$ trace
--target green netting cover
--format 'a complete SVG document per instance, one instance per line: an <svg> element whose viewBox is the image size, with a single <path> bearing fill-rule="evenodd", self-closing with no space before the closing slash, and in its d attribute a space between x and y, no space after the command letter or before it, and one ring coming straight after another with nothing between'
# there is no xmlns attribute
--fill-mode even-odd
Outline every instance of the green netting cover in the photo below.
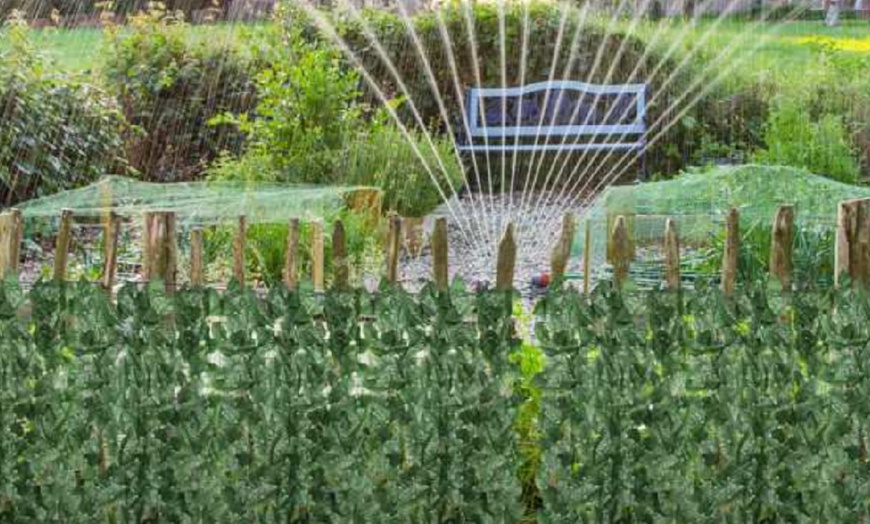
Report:
<svg viewBox="0 0 870 524"><path fill-rule="evenodd" d="M834 227L836 223L837 205L843 200L870 197L870 188L841 183L795 168L776 166L744 165L718 167L706 172L689 173L671 180L626 186L611 186L596 201L587 214L593 228L593 240L605 240L608 218L620 215L632 217L631 222L635 240L654 242L663 238L665 219L671 217L676 220L682 240L701 242L719 230L729 209L735 207L739 209L742 224L771 223L778 207L787 204L795 205L796 223L805 227ZM580 227L574 250L582 250L584 230Z"/></svg>
<svg viewBox="0 0 870 524"><path fill-rule="evenodd" d="M603 192L586 213L589 222L591 245L590 253L593 267L607 268L606 259L608 231L617 215L624 215L638 251L637 270L650 272L650 282L656 283L661 264L660 247L663 243L665 222L668 217L675 219L682 244L696 254L723 232L725 215L733 207L739 208L742 233L755 228L770 228L778 206L790 204L795 206L795 223L798 230L817 232L835 230L838 203L844 200L870 197L870 188L842 183L795 168L779 166L744 165L717 167L707 171L688 173L671 180L624 186L612 186ZM576 256L582 255L585 238L585 227L580 226L571 253Z"/></svg>
<svg viewBox="0 0 870 524"><path fill-rule="evenodd" d="M324 216L341 208L344 204L343 195L365 188L361 187L272 184L254 184L223 182L151 183L115 176L108 176L91 185L26 202L19 206L25 218L57 217L63 209L71 209L76 216L99 216L111 210L124 217L138 217L147 211L166 211L175 212L181 224L213 224L233 220L242 215L246 216L249 223L282 223L291 218L310 219Z"/></svg>

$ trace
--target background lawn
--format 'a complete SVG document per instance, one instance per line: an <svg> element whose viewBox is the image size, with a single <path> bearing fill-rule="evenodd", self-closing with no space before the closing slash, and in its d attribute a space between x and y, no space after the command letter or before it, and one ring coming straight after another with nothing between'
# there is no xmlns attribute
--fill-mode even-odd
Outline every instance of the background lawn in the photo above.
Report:
<svg viewBox="0 0 870 524"><path fill-rule="evenodd" d="M668 49L678 40L681 52L674 52L674 56L685 56L681 53L691 53L693 57L721 64L725 62L720 56L744 61L738 68L740 73L731 78L739 81L773 73L782 74L796 81L815 60L813 49L805 40L812 38L830 38L861 43L870 53L870 23L855 20L845 21L841 27L830 28L817 21L775 22L763 24L752 21L724 20L718 22L708 19L691 26L679 19L667 19L660 22L639 22L623 21L612 25L615 30L632 32L655 46ZM81 29L46 29L33 32L33 43L54 61L54 66L63 71L73 73L92 71L98 64L103 38L101 29L85 28ZM188 30L192 42L202 41L235 43L243 35L260 29L267 24L226 24L191 26ZM597 21L606 27L609 21ZM0 41L0 51L5 47Z"/></svg>

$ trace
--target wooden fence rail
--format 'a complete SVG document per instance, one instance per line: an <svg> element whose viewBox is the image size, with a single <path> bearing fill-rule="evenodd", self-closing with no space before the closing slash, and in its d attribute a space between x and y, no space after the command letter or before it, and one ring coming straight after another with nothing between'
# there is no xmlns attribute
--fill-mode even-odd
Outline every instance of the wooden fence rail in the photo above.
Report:
<svg viewBox="0 0 870 524"><path fill-rule="evenodd" d="M842 285L842 275L848 275L852 281L870 287L870 199L841 202L838 207L835 255L835 285ZM148 212L143 218L142 281L160 280L169 291L176 289L178 266L177 221L173 212ZM795 214L794 206L781 206L772 218L771 231L770 278L777 279L783 291L791 291L793 284L793 249ZM611 228L607 244L608 259L612 266L615 285L623 286L636 253L629 220L622 216L607 218ZM0 214L0 275L16 275L19 269L22 228L21 214L15 210ZM740 212L732 208L726 216L724 249L721 272L721 286L724 293L731 294L736 289L740 247ZM681 288L680 244L677 220L668 217L663 232L663 286L673 291ZM438 289L445 290L449 285L448 223L446 219L438 218L431 236L432 278ZM516 233L513 224L508 224L498 247L498 257L494 270L497 289L506 290L513 286L517 253ZM121 218L113 213L102 221L105 259L100 284L108 290L114 286ZM331 242L334 287L345 290L349 285L349 263L344 226L339 219L333 226ZM570 212L564 216L561 234L550 255L551 271L557 282L565 274L575 231L575 218ZM388 221L385 276L390 283L399 283L399 260L401 256L403 223L399 216L389 216ZM283 276L287 289L297 289L299 282L300 220L292 219L289 223ZM311 279L316 292L325 290L324 259L324 227L321 221L310 223ZM53 278L57 281L65 280L74 212L64 209L60 216L60 227L56 242ZM190 282L192 286L205 286L202 229L195 227L190 231ZM245 256L247 240L247 220L241 216L233 240L233 275L243 286L245 278ZM583 261L583 292L589 293L589 275L592 271L590 226L586 219Z"/></svg>

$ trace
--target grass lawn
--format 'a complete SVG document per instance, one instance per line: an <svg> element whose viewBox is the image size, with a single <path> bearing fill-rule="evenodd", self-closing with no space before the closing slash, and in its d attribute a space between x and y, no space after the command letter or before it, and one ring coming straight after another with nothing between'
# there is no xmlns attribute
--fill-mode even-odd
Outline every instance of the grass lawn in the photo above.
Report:
<svg viewBox="0 0 870 524"><path fill-rule="evenodd" d="M754 79L760 75L780 74L785 81L799 81L818 58L816 47L811 43L830 39L850 50L842 49L842 53L870 53L870 23L863 21L846 21L839 27L830 28L817 21L780 22L764 24L748 21L723 20L718 22L709 20L691 26L680 21L669 20L659 24L645 23L635 29L638 36L655 45L667 48L677 43L683 51L699 56L704 60L723 65L729 60L741 61L733 80L737 81Z"/></svg>
<svg viewBox="0 0 870 524"><path fill-rule="evenodd" d="M614 29L632 32L653 45L666 50L676 45L673 56L679 56L687 52L704 60L722 64L727 60L742 60L736 80L751 79L760 74L784 74L787 80L800 78L817 57L813 46L807 44L807 39L831 38L860 50L843 52L870 52L870 23L862 21L845 21L841 27L829 28L817 21L759 23L751 21L724 20L720 21L706 20L693 25L678 19L666 19L660 22L643 21L639 23L624 20L611 25ZM70 73L90 71L98 66L103 37L100 29L80 29L68 30L48 29L33 31L34 43L52 59L59 70ZM221 24L217 25L189 27L190 38L194 40L215 39L233 42L256 26L245 24ZM4 44L0 40L0 51Z"/></svg>
<svg viewBox="0 0 870 524"><path fill-rule="evenodd" d="M98 68L104 41L102 29L83 28L81 29L50 29L34 30L31 35L34 46L45 54L57 69L66 73L79 73L88 72ZM224 41L230 44L236 42L243 35L257 30L263 24L219 24L204 26L190 26L188 30L190 39L194 41ZM4 42L0 39L0 52L4 47Z"/></svg>

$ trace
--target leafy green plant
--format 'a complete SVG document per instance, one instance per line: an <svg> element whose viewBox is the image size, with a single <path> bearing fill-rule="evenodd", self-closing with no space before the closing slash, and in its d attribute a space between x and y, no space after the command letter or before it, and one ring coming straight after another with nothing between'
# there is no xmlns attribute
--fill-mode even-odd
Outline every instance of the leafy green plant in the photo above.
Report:
<svg viewBox="0 0 870 524"><path fill-rule="evenodd" d="M346 209L323 217L325 238L330 238L335 220L340 218L345 231L348 261L351 267L363 271L367 268L381 267L383 241L385 233L382 229L384 224L367 214ZM251 224L247 229L246 256L246 271L251 278L271 286L282 282L286 251L288 228L286 224ZM205 261L210 274L209 280L228 281L232 275L233 243L236 231L235 227L222 225L206 230L205 239ZM311 274L312 262L311 254L312 240L312 227L310 222L301 221L300 226L300 236L297 251L297 267L300 274ZM324 245L324 274L332 275L332 242L326 241ZM354 281L359 281L360 274L351 274Z"/></svg>
<svg viewBox="0 0 870 524"><path fill-rule="evenodd" d="M13 20L0 27L0 39L8 41L11 47L6 51L0 51L0 130L0 201L7 205L88 183L107 173L125 169L120 153L124 127L123 118L107 96L93 86L68 77L49 73L51 66L31 42L31 34L22 20Z"/></svg>
<svg viewBox="0 0 870 524"><path fill-rule="evenodd" d="M214 179L327 184L351 184L377 186L384 190L386 208L407 216L423 216L459 188L464 177L462 167L449 140L436 136L430 143L422 132L412 128L404 132L390 122L386 109L375 111L361 99L360 75L343 61L340 51L327 42L306 37L305 28L297 19L305 14L291 8L292 21L274 29L268 38L268 65L256 77L258 103L254 112L240 115L225 114L212 119L211 125L229 125L237 127L248 139L247 151L238 159L225 155L211 168L210 177ZM391 101L392 110L400 109L402 100Z"/></svg>
<svg viewBox="0 0 870 524"><path fill-rule="evenodd" d="M193 42L187 37L188 27L181 14L156 9L132 17L125 27L108 26L105 32L105 54L102 72L129 123L137 131L126 135L126 148L130 163L146 180L159 181L187 180L198 176L222 150L239 151L243 137L234 126L208 126L207 122L218 114L240 114L253 107L255 100L253 74L260 56L245 52L232 42L201 40Z"/></svg>
<svg viewBox="0 0 870 524"><path fill-rule="evenodd" d="M814 121L806 110L804 101L791 97L779 101L771 113L765 133L766 149L758 153L757 160L762 163L787 165L806 169L843 182L856 183L860 171L858 163L841 116L833 114L824 114Z"/></svg>
<svg viewBox="0 0 870 524"><path fill-rule="evenodd" d="M421 217L430 212L447 197L449 198L466 183L462 165L456 157L453 143L448 139L433 135L431 144L423 132L413 129L403 132L396 126L385 122L383 117L371 124L369 128L352 141L347 151L346 163L347 177L345 183L376 186L384 190L384 207L407 217Z"/></svg>
<svg viewBox="0 0 870 524"><path fill-rule="evenodd" d="M518 331L517 335L523 343L510 355L510 361L519 367L519 377L515 389L523 401L519 408L515 425L519 440L519 446L523 461L518 474L523 488L523 500L527 515L533 515L540 507L540 499L536 482L542 455L538 418L540 414L542 392L538 383L538 376L544 372L546 362L544 354L532 341L532 332L533 316L524 310L522 302L518 301L514 304L513 317Z"/></svg>

